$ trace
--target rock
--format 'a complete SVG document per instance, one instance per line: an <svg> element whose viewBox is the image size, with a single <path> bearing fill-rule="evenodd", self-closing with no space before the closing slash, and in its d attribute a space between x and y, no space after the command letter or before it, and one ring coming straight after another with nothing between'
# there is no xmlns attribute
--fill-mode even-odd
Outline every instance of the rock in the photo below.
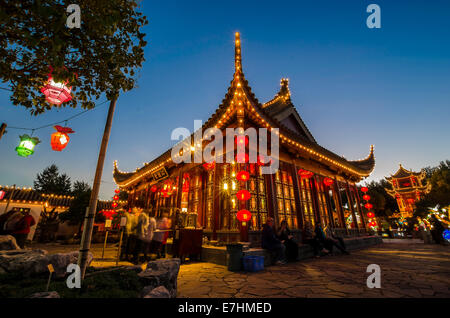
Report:
<svg viewBox="0 0 450 318"><path fill-rule="evenodd" d="M17 243L15 238L13 236L9 235L0 235L0 250L20 250L20 248Z"/></svg>
<svg viewBox="0 0 450 318"><path fill-rule="evenodd" d="M151 287L150 286L146 286L143 290L143 298L171 298L171 294L170 293L164 286L161 286L154 288L149 289L151 288L146 289L147 287ZM151 291L144 294L144 291L147 291L149 290Z"/></svg>
<svg viewBox="0 0 450 318"><path fill-rule="evenodd" d="M52 264L55 271L54 276L60 278L66 275L67 266L72 263L77 264L78 252L65 253L61 253L50 255L44 250L12 250L10 251L0 251L0 268L7 272L20 272L25 276L40 275L38 274L48 273L48 264ZM88 266L93 259L92 253L90 253L88 259Z"/></svg>
<svg viewBox="0 0 450 318"><path fill-rule="evenodd" d="M160 286L164 286L169 293L172 298L176 297L177 293L177 278L179 270L180 264L180 259L165 259L149 262L147 266L146 270L138 274L141 280L148 288L148 290L156 288Z"/></svg>
<svg viewBox="0 0 450 318"><path fill-rule="evenodd" d="M55 291L51 291L53 292L41 292L35 293L27 297L28 298L60 298L60 295Z"/></svg>

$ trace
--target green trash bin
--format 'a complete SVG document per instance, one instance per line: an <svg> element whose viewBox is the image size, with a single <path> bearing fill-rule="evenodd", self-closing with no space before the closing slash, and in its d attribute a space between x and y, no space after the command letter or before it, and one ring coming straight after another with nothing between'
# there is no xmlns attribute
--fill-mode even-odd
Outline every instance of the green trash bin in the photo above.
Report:
<svg viewBox="0 0 450 318"><path fill-rule="evenodd" d="M228 270L231 271L240 271L242 267L243 248L243 244L238 244L234 243L236 244L228 244L226 245L227 253L227 262Z"/></svg>

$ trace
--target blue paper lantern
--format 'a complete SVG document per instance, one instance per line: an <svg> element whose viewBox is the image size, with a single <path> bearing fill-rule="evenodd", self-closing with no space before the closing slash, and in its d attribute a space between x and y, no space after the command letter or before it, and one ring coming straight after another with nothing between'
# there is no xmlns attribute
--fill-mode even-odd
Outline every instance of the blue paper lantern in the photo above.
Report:
<svg viewBox="0 0 450 318"><path fill-rule="evenodd" d="M450 230L446 229L448 230L444 230L443 234L443 238L449 241L450 241Z"/></svg>

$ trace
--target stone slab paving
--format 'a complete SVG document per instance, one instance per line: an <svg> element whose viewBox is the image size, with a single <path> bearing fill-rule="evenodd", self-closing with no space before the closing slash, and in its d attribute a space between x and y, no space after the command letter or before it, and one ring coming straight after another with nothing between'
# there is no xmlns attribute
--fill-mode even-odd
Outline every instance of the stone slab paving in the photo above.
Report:
<svg viewBox="0 0 450 318"><path fill-rule="evenodd" d="M424 297L443 298L450 298L450 246L445 246L418 244L390 243L352 252L351 255L344 255L328 256L317 259L310 259L279 266L272 266L259 273L230 272L223 266L207 263L195 263L182 265L180 271L178 279L178 297L202 297L235 298L246 297L250 298L259 297L339 297L370 297L397 297L420 298ZM368 264L378 264L381 269L381 289L371 289L366 286L366 281L370 273L366 273Z"/></svg>

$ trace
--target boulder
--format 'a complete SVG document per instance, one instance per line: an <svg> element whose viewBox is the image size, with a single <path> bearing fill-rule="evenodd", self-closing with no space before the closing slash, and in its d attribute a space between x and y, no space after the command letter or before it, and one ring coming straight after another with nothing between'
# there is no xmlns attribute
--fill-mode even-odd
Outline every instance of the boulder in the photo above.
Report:
<svg viewBox="0 0 450 318"><path fill-rule="evenodd" d="M9 235L0 235L0 250L19 250L20 248L17 243L15 238L13 236Z"/></svg>
<svg viewBox="0 0 450 318"><path fill-rule="evenodd" d="M170 297L175 298L177 294L177 278L179 270L180 264L180 259L175 258L173 259L163 259L155 261L149 262L145 270L138 274L141 280L147 288L148 292L149 291L156 288L160 286L164 286L169 293Z"/></svg>
<svg viewBox="0 0 450 318"><path fill-rule="evenodd" d="M147 286L143 289L142 294L143 298L171 298L171 294L170 293L164 286L160 286L155 288L150 287L152 286Z"/></svg>
<svg viewBox="0 0 450 318"><path fill-rule="evenodd" d="M60 298L60 296L56 291L53 291L49 292L41 292L35 293L27 297L28 298Z"/></svg>
<svg viewBox="0 0 450 318"><path fill-rule="evenodd" d="M20 272L25 276L30 276L48 273L48 265L52 264L55 271L53 275L58 278L64 277L66 274L67 266L72 263L77 264L78 252L61 253L50 255L44 250L12 250L10 251L0 251L0 268L9 273L16 272ZM88 266L93 259L92 253L91 252L88 259Z"/></svg>

